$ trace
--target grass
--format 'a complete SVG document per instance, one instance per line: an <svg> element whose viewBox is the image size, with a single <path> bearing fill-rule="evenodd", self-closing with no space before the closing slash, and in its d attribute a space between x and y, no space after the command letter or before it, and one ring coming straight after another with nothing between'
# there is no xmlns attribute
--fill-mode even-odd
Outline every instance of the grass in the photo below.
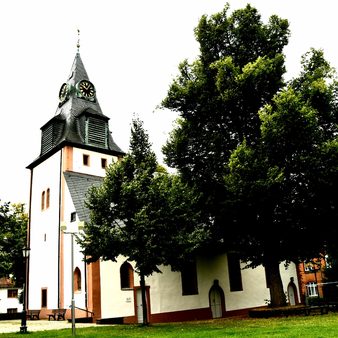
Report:
<svg viewBox="0 0 338 338"><path fill-rule="evenodd" d="M338 326L338 316L335 312L324 315L302 316L296 316L285 318L275 318L263 319L241 318L223 319L208 321L162 324L154 324L146 327L135 325L97 326L85 328L76 328L76 337L116 337L131 338L135 337L150 338L174 337L195 338L231 337L235 338L250 337L310 337L312 338L333 337L337 336ZM35 332L31 332L26 335L30 338L41 337L47 338L52 337L72 337L71 329L64 329L62 330L55 330ZM7 333L5 334L0 334L0 338L4 337L9 338L23 336L18 333Z"/></svg>

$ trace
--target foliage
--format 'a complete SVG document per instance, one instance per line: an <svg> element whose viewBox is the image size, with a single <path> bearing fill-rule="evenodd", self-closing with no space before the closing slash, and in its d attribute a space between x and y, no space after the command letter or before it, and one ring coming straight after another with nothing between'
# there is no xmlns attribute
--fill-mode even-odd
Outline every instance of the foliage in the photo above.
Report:
<svg viewBox="0 0 338 338"><path fill-rule="evenodd" d="M242 257L254 267L263 263L267 267L273 261L278 264L282 261L300 261L317 257L323 252L337 231L333 225L338 216L336 208L338 200L336 194L338 174L338 156L337 99L335 95L338 88L337 81L332 79L332 70L323 56L322 51L312 50L303 59L303 72L300 77L291 81L288 87L276 94L271 103L260 110L259 115L261 122L261 133L255 144L251 145L244 141L231 155L228 167L229 171L225 178L226 187L230 193L227 208L231 210L230 222L234 222L237 226L235 230L238 242L242 243L241 248ZM318 232L318 224L322 225Z"/></svg>
<svg viewBox="0 0 338 338"><path fill-rule="evenodd" d="M167 164L178 169L187 181L198 184L199 188L205 195L206 206L215 212L224 192L223 183L224 167L227 163L231 151L245 138L254 143L259 133L259 119L256 111L270 101L275 92L283 86L284 60L282 53L283 46L288 42L288 22L272 15L268 24L263 24L257 10L249 5L244 9L237 10L228 16L229 4L223 11L209 17L203 15L195 31L195 36L200 45L201 54L197 60L190 64L185 60L179 66L180 75L172 83L166 98L162 102L163 107L179 111L181 118L167 143L163 148Z"/></svg>
<svg viewBox="0 0 338 338"><path fill-rule="evenodd" d="M239 251L241 258L254 267L263 264L267 273L271 296L271 305L276 306L286 304L279 268L280 263L314 258L324 251L330 239L336 238L336 231L333 226L337 218L338 155L337 122L337 82L334 71L324 57L322 51L312 50L302 58L302 73L288 84L283 83L284 63L283 48L289 40L288 22L273 15L265 26L257 11L249 5L228 15L228 4L223 11L208 18L204 15L195 31L197 40L200 44L200 55L196 61L190 64L185 60L179 67L180 74L173 82L162 106L180 112L180 119L169 140L163 149L168 164L178 169L184 180L195 186L203 195L204 210L214 220L213 235L216 243L223 243L226 249ZM324 224L319 231L318 224Z"/></svg>
<svg viewBox="0 0 338 338"><path fill-rule="evenodd" d="M86 203L91 212L91 223L86 225L85 232L85 237L82 242L86 256L90 256L90 261L95 261L100 258L115 261L117 256L124 255L129 260L135 262L137 270L146 276L150 275L154 272L160 272L159 268L160 264L170 264L175 268L180 268L180 263L192 258L193 254L205 237L207 233L198 213L194 207L199 196L176 176L169 174L157 165L155 154L151 151L148 136L143 129L143 124L138 120L133 120L133 127L131 133L130 152L120 161L110 166L102 185L91 189Z"/></svg>
<svg viewBox="0 0 338 338"><path fill-rule="evenodd" d="M11 204L7 202L7 203L0 204L0 277L12 276L17 285L21 285L24 281L25 271L24 259L22 254L22 250L26 245L26 241L28 217L24 210L24 204Z"/></svg>
<svg viewBox="0 0 338 338"><path fill-rule="evenodd" d="M173 269L179 269L185 262L192 260L198 248L208 235L207 223L202 221L200 214L195 207L199 196L188 185L183 183L178 176L170 175L157 164L156 157L152 150L141 120L135 119L132 125L130 147L130 152L120 161L110 166L100 187L94 187L88 192L87 205L91 212L91 222L85 226L85 233L80 242L88 261L92 262L99 259L115 261L119 255L125 256L127 260L135 262L136 269L140 276L140 282L142 293L143 315L143 323L147 324L147 313L144 277L160 271L160 265L171 265Z"/></svg>
<svg viewBox="0 0 338 338"><path fill-rule="evenodd" d="M253 164L252 170L258 174L267 175L265 184L275 186L282 177L277 167L270 167L265 163L256 161L256 149L250 149L260 142L262 122L258 112L264 105L271 104L274 95L284 87L283 75L285 71L284 62L283 47L287 44L289 35L288 22L275 16L270 17L268 24L263 24L257 10L249 5L228 15L229 5L222 11L209 17L203 16L195 30L196 39L200 44L200 55L197 60L190 64L186 61L182 62L179 67L180 75L173 81L166 98L162 101L163 107L179 111L180 119L169 140L163 149L168 164L178 169L183 179L200 191L202 195L201 209L214 221L212 234L214 238L213 249L217 248L217 244L222 248L223 242L229 248L250 250L259 257L263 252L255 250L261 245L260 241L251 243L250 238L251 233L258 229L253 228L247 234L234 224L234 217L240 207L250 201L254 194L246 195L247 191L244 186L245 194L235 194L233 189L245 180L236 181L234 175L225 177L229 171L233 171L240 159L246 160L239 165L244 174L253 175L253 172L246 172L246 162ZM254 188L263 195L264 186ZM238 230L242 237L233 235ZM248 258L248 254L244 251L243 258ZM252 182L247 181L249 189ZM242 217L250 215L243 212ZM281 289L280 294L284 295Z"/></svg>
<svg viewBox="0 0 338 338"><path fill-rule="evenodd" d="M190 65L186 59L179 66L180 74L171 85L166 98L162 102L163 107L178 111L180 115L178 122L163 150L167 164L177 169L185 181L196 187L202 195L200 206L206 216L214 221L213 234L215 240L222 236L224 220L223 211L224 199L227 193L224 184L225 169L232 151L245 140L249 144L255 144L260 132L260 120L257 112L265 104L270 102L274 94L284 85L283 76L285 71L283 49L288 41L289 32L287 21L274 16L270 18L268 24L263 24L257 10L249 5L228 15L229 5L226 5L223 11L209 17L203 15L195 31L195 36L200 45L200 56ZM217 248L214 243L212 248Z"/></svg>

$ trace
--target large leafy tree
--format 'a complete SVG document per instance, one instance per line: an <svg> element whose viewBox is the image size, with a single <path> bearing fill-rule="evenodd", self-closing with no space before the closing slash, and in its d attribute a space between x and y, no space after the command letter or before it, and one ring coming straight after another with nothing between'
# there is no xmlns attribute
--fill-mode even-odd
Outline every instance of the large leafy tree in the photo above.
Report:
<svg viewBox="0 0 338 338"><path fill-rule="evenodd" d="M100 187L94 187L88 192L87 205L91 212L91 222L85 226L85 234L81 242L89 262L100 259L115 261L119 255L124 255L129 261L134 261L140 277L143 304L145 304L145 276L149 276L154 272L160 272L160 265L171 265L174 269L178 269L188 260L193 259L196 250L208 234L205 223L201 221L200 213L196 211L196 202L198 195L182 182L178 176L170 175L158 165L155 155L151 148L147 133L143 130L143 123L135 118L132 123L130 146L130 151L122 160L110 166ZM146 306L143 306L143 313L144 323L147 323Z"/></svg>
<svg viewBox="0 0 338 338"><path fill-rule="evenodd" d="M331 246L331 239L336 237L335 223L337 219L338 157L338 130L337 81L333 76L333 70L324 58L322 51L312 50L303 57L303 70L299 78L293 80L286 88L276 95L270 104L265 106L259 113L261 123L260 136L255 144L250 145L245 141L232 153L229 163L229 171L225 178L226 186L230 192L227 206L229 223L236 224L232 232L238 236L235 242L242 252L242 257L250 262L251 266L264 265L270 279L271 303L275 305L283 305L285 301L278 265L283 261L297 261L311 259L325 253L326 248Z"/></svg>
<svg viewBox="0 0 338 338"><path fill-rule="evenodd" d="M179 67L180 74L172 84L163 103L164 107L178 111L180 115L177 126L163 150L168 164L178 169L184 180L197 187L202 194L203 208L214 220L213 233L215 240L225 244L225 249L237 250L252 268L263 263L266 269L270 289L272 305L285 305L285 299L279 269L280 262L317 257L319 252L323 252L328 238L334 238L332 225L336 218L337 154L337 86L332 69L325 60L321 51L314 51L304 56L302 73L287 86L283 81L284 67L283 47L287 44L289 33L287 21L272 15L267 25L262 23L258 11L249 5L228 15L229 6L209 18L203 16L194 32L200 45L200 55L196 61L190 64L185 60ZM326 224L319 231L318 224Z"/></svg>
<svg viewBox="0 0 338 338"><path fill-rule="evenodd" d="M238 207L235 202L229 204L229 188L225 183L224 178L232 152L244 143L251 147L259 142L261 121L258 112L263 106L271 102L274 95L284 86L283 75L285 71L284 62L283 47L287 44L289 35L288 22L275 16L271 16L267 24L263 23L257 10L249 5L228 15L229 5L226 5L223 11L209 17L203 15L195 31L196 38L200 45L200 56L191 64L184 60L179 67L179 75L170 86L167 96L162 103L163 107L177 111L180 115L177 126L172 133L168 142L163 148L167 164L177 168L183 179L199 190L202 195L200 201L204 212L214 221L212 234L222 250L223 242L229 249L239 236L230 236L232 228L229 215L229 207Z"/></svg>
<svg viewBox="0 0 338 338"><path fill-rule="evenodd" d="M236 148L244 139L250 144L254 144L259 134L260 122L257 112L265 104L271 101L272 97L283 85L284 64L283 47L287 44L289 35L288 22L273 15L267 24L263 23L257 10L249 5L245 9L236 10L229 16L229 5L226 5L223 11L208 17L203 15L195 31L195 36L200 45L200 56L193 62L183 61L179 67L179 75L170 86L167 96L162 103L163 107L177 111L180 115L177 126L173 131L168 142L163 148L167 165L178 169L184 180L197 187L203 195L201 202L204 211L218 222L219 212L225 193L223 180L224 170L232 150Z"/></svg>
<svg viewBox="0 0 338 338"><path fill-rule="evenodd" d="M22 252L22 249L26 246L28 215L25 213L23 204L16 204L4 203L0 205L0 277L5 277L12 276L16 284L21 286L24 282L25 278L25 264Z"/></svg>

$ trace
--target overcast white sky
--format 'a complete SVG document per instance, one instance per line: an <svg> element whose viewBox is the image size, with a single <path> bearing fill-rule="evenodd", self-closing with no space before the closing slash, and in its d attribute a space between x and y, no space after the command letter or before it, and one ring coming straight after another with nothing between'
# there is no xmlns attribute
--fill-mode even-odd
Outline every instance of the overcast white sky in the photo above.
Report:
<svg viewBox="0 0 338 338"><path fill-rule="evenodd" d="M193 61L199 52L193 31L202 15L216 13L224 8L226 1L216 0L126 0L122 1L106 0L59 0L55 1L37 0L13 0L0 2L0 91L1 105L0 140L1 148L0 203L5 201L29 203L29 170L25 168L40 154L40 127L53 117L57 107L59 87L67 80L76 51L77 27L81 30L80 43L80 54L90 79L96 87L98 99L102 110L110 119L110 127L115 141L124 151L128 151L131 120L134 112L144 121L155 150L161 163L160 150L176 116L172 112L160 111L156 107L166 95L169 84L176 75L179 62L186 58ZM291 31L290 43L285 50L289 78L298 74L301 55L312 47L323 48L327 59L338 69L338 43L336 38L338 30L337 6L335 0L251 0L229 0L231 11L250 3L259 10L265 23L272 13L289 20Z"/></svg>

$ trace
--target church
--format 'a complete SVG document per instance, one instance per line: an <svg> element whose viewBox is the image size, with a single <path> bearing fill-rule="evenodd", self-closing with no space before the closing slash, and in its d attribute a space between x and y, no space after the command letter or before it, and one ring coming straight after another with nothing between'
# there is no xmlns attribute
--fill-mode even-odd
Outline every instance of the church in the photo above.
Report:
<svg viewBox="0 0 338 338"><path fill-rule="evenodd" d="M41 145L40 154L27 167L30 171L30 190L28 244L31 250L28 262L26 308L40 310L40 318L47 318L54 309L66 309L66 318L71 318L71 304L74 308L77 321L84 318L99 322L133 323L142 322L142 307L139 277L132 262L121 256L116 262L103 261L87 264L75 239L77 234L89 219L89 213L85 206L86 193L89 187L100 184L107 168L110 164L120 160L125 155L113 138L109 128L109 117L103 113L99 104L95 86L89 79L80 55L79 46L68 78L60 87L56 113L41 128ZM146 279L146 291L148 317L150 322L165 322L217 318L244 313L251 308L266 305L269 294L264 268L243 269L244 265L233 253L214 256L207 255L196 258L196 264L185 271L175 272L168 267L161 267L162 273L155 273ZM299 290L296 265L292 263L286 269L282 263L280 269L285 292L288 294L290 304L297 304L299 300Z"/></svg>

